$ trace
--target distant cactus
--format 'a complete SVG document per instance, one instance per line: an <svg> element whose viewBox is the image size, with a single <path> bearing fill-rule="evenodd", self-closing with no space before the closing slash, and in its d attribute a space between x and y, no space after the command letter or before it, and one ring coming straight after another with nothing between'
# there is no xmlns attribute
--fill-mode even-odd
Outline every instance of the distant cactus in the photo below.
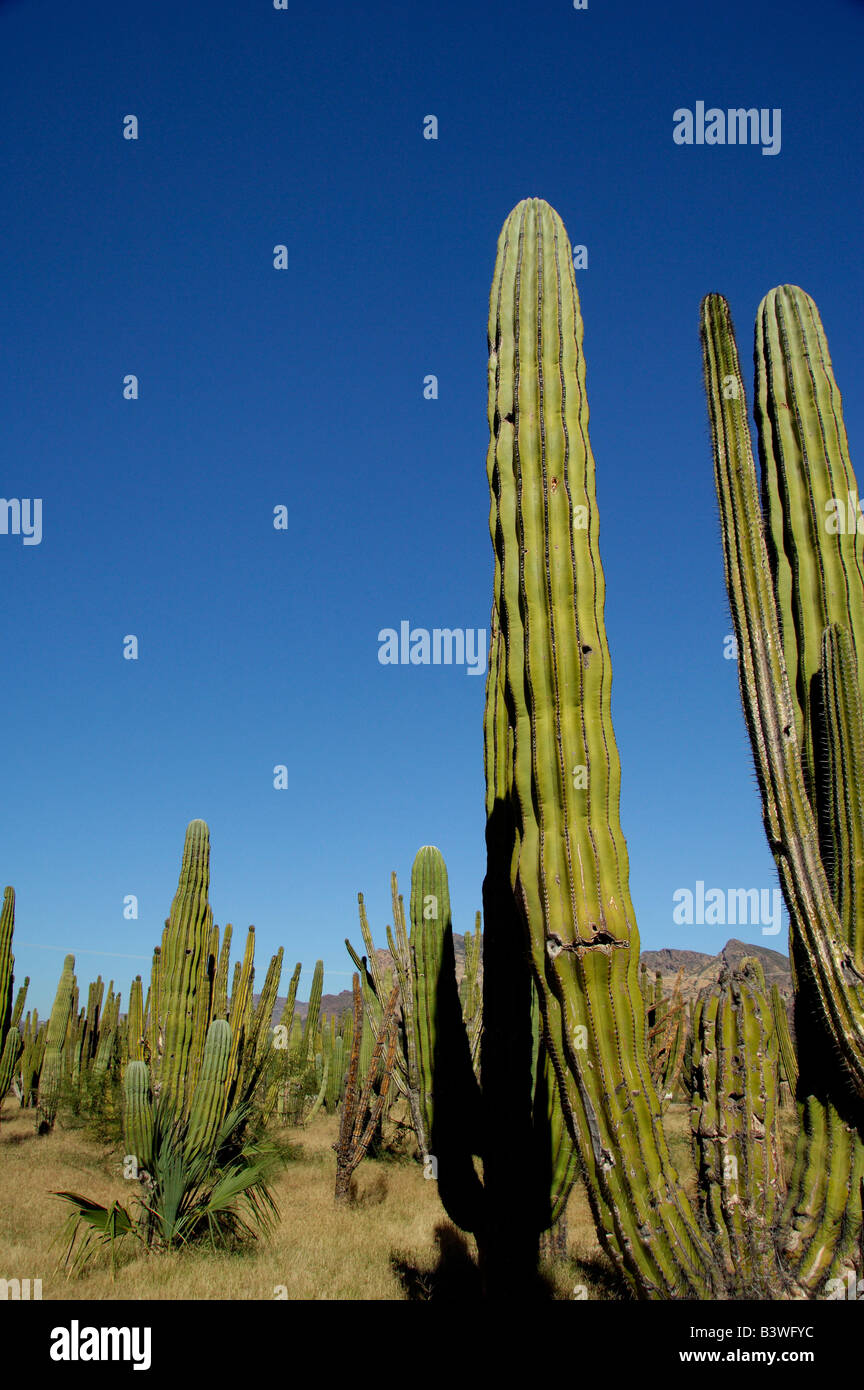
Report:
<svg viewBox="0 0 864 1390"><path fill-rule="evenodd" d="M63 1050L73 1010L76 985L74 972L75 958L71 954L66 956L47 1028L44 1054L39 1078L37 1108L37 1131L41 1134L49 1133L54 1127L60 1093L63 1065Z"/></svg>

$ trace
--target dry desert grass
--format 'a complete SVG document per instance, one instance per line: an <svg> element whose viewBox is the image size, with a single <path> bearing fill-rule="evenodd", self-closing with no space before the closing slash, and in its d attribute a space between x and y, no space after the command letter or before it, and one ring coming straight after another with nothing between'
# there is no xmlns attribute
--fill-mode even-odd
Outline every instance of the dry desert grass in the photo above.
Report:
<svg viewBox="0 0 864 1390"><path fill-rule="evenodd" d="M241 1253L219 1254L203 1249L158 1256L127 1250L112 1283L107 1257L100 1256L90 1272L71 1281L58 1265L62 1249L58 1238L70 1208L51 1194L62 1189L80 1193L106 1205L115 1199L128 1204L131 1185L123 1180L120 1150L95 1141L84 1129L58 1126L50 1136L36 1137L32 1112L21 1112L12 1100L4 1102L0 1124L0 1278L41 1279L43 1299L160 1299L419 1300L471 1296L477 1293L474 1243L447 1220L433 1182L424 1181L418 1163L365 1159L355 1174L356 1201L346 1210L334 1206L336 1118L321 1114L307 1129L284 1130L277 1136L291 1153L273 1188L281 1219L272 1237L260 1239ZM568 1208L568 1256L545 1267L552 1298L618 1299L628 1297L598 1245L583 1186L576 1184ZM695 1200L695 1176L689 1148L687 1107L678 1101L665 1117L674 1163Z"/></svg>

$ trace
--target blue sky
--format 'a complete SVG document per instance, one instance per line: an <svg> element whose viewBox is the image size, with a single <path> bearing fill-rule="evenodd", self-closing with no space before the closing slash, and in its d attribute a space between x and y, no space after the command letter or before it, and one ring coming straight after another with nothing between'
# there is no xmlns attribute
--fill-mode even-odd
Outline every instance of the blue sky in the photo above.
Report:
<svg viewBox="0 0 864 1390"><path fill-rule="evenodd" d="M217 922L257 926L259 980L276 946L304 964L301 998L320 955L328 991L349 987L358 889L383 945L392 868L406 891L418 846L437 843L449 864L456 930L471 929L485 871L481 680L458 666L381 666L377 632L391 626L487 628L492 574L486 475L486 318L498 232L521 197L545 197L589 255L580 286L623 787L621 813L643 946L716 951L730 935L786 949L758 926L675 926L671 898L678 887L774 888L733 663L722 656L728 620L698 339L698 303L715 289L729 298L747 364L759 298L780 282L800 283L820 305L844 402L853 462L863 440L861 63L864 5L845 0L704 6L595 0L578 12L565 0L443 0L437 6L239 3L62 6L45 0L0 0L0 313L0 496L43 499L42 543L0 534L2 676L0 878L17 888L16 976L32 975L31 1002L48 1008L65 950L76 952L79 981L144 973L171 903L187 821L207 819L212 835L212 904ZM705 105L782 109L782 148L675 145L673 111ZM139 897L139 920L123 920L124 895ZM139 637L139 660L123 660L125 635ZM138 376L139 399L123 399L126 374ZM439 377L438 400L422 396L427 373ZM138 116L138 140L122 138L126 115ZM422 138L426 115L438 116L438 140ZM276 505L288 507L288 530L273 530ZM288 767L288 789L273 788L275 765ZM287 269L274 269L274 246L287 246Z"/></svg>

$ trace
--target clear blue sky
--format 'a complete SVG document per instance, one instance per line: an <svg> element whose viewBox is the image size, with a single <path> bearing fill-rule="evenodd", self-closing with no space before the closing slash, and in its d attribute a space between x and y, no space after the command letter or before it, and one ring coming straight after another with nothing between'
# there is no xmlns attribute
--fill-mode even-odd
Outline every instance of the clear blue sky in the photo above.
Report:
<svg viewBox="0 0 864 1390"><path fill-rule="evenodd" d="M389 626L487 628L492 574L486 475L486 318L497 236L508 211L526 195L547 198L590 259L579 274L614 680L613 711L623 764L622 819L643 946L716 950L733 935L785 950L785 931L672 924L672 894L680 887L774 887L733 663L722 658L728 620L698 339L700 297L716 289L729 298L747 364L759 298L780 282L800 283L820 305L844 401L853 461L863 442L861 70L864 6L851 0L731 0L723 6L595 0L579 12L567 0L346 4L152 0L144 6L0 0L0 410L0 496L43 499L42 544L0 534L2 751L0 765L0 880L17 888L16 976L32 975L31 1003L48 1008L65 951L75 951L81 986L100 972L123 988L148 962L173 897L186 822L209 821L215 920L257 926L259 982L275 947L304 962L301 998L319 955L333 992L351 983L344 936L359 943L355 894L362 889L382 944L393 867L406 891L416 848L437 843L449 864L456 930L472 928L485 867L481 681L458 666L381 666L377 632ZM782 150L675 145L673 111L705 105L782 109ZM123 920L124 894L139 896L139 920ZM139 636L138 662L122 659L125 634ZM122 399L126 374L139 377L139 399ZM425 374L438 375L439 399L423 399ZM289 789L273 789L274 765L288 766ZM438 141L422 138L427 114L439 118ZM288 507L289 530L273 530L276 505ZM126 115L138 116L139 139L122 138ZM287 245L288 269L273 268L275 245Z"/></svg>

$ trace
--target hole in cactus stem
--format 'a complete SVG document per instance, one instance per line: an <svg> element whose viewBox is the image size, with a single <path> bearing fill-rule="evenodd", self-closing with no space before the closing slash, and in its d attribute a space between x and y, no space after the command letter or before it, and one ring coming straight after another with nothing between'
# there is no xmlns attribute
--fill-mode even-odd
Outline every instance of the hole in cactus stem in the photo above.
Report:
<svg viewBox="0 0 864 1390"><path fill-rule="evenodd" d="M591 645L584 644L580 647L583 654L590 654L592 651Z"/></svg>
<svg viewBox="0 0 864 1390"><path fill-rule="evenodd" d="M511 425L515 423L515 418L513 412L509 412L504 415L503 419Z"/></svg>

